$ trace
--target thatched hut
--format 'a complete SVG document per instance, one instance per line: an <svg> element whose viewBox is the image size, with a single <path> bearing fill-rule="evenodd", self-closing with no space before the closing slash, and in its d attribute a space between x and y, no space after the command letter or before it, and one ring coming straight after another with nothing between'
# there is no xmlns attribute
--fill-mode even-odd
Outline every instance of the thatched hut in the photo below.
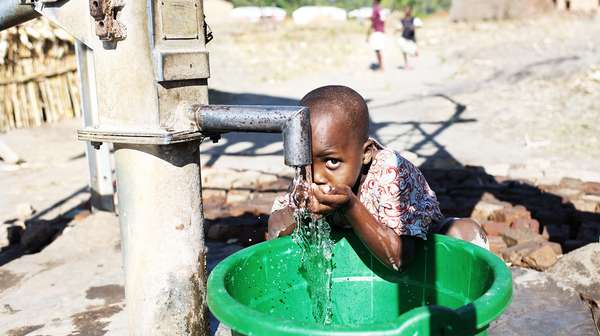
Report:
<svg viewBox="0 0 600 336"><path fill-rule="evenodd" d="M43 124L80 115L80 103L74 46L72 37L61 29L53 26L46 20L42 18L0 32L0 132L15 128L39 126Z"/></svg>

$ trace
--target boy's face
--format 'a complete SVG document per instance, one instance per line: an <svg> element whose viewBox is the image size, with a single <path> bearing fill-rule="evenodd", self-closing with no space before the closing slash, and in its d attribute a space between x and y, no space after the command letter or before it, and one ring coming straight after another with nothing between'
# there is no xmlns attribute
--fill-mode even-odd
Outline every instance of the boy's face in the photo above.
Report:
<svg viewBox="0 0 600 336"><path fill-rule="evenodd" d="M345 123L334 120L334 116L327 114L317 114L313 117L311 113L312 143L312 156L313 182L319 186L323 186L327 185L331 187L345 185L353 188L358 181L363 163L364 144L357 137L353 130L343 126Z"/></svg>

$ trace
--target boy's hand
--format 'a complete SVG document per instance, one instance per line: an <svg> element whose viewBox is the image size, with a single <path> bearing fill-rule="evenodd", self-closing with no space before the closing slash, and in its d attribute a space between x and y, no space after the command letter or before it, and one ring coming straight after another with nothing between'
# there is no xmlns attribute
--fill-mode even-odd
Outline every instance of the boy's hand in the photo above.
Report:
<svg viewBox="0 0 600 336"><path fill-rule="evenodd" d="M356 197L349 186L337 186L332 188L327 185L323 186L318 186L314 183L312 187L313 191L313 196L310 201L309 206L311 212L319 214L325 214L344 208L354 201Z"/></svg>

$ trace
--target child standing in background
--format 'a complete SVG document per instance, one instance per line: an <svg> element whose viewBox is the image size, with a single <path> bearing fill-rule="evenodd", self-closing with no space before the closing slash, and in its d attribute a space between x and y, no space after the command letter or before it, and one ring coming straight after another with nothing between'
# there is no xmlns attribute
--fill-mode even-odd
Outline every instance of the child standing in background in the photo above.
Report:
<svg viewBox="0 0 600 336"><path fill-rule="evenodd" d="M400 47L402 51L404 60L404 69L407 70L411 69L411 68L408 62L408 56L418 56L418 51L416 35L416 28L421 27L423 22L418 18L414 17L412 13L412 6L407 6L405 10L404 16L401 22L402 35L399 41Z"/></svg>
<svg viewBox="0 0 600 336"><path fill-rule="evenodd" d="M384 23L381 12L380 0L373 0L373 3L371 19L371 25L367 33L368 37L368 41L372 49L375 51L377 62L375 69L383 71L382 51L384 48L385 41L384 28Z"/></svg>

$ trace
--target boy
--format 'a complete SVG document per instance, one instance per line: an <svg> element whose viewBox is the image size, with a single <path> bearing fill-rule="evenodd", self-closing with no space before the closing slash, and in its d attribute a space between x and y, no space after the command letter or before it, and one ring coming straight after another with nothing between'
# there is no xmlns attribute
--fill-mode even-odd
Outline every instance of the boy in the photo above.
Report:
<svg viewBox="0 0 600 336"><path fill-rule="evenodd" d="M399 41L400 47L402 51L404 60L404 69L409 71L410 67L408 61L408 55L414 56L418 56L418 48L416 42L416 28L421 27L422 23L420 19L413 16L412 13L412 7L408 6L405 9L404 17L401 21L402 31L402 35Z"/></svg>
<svg viewBox="0 0 600 336"><path fill-rule="evenodd" d="M385 42L384 27L384 21L382 17L380 4L380 0L373 0L373 3L371 19L371 24L369 29L367 33L369 43L371 47L374 51L376 55L377 63L373 69L383 71L382 51L384 47Z"/></svg>
<svg viewBox="0 0 600 336"><path fill-rule="evenodd" d="M313 212L327 216L328 222L335 226L351 227L373 254L382 262L392 269L398 270L410 260L414 251L415 239L425 239L429 232L444 233L487 248L487 238L477 223L470 219L444 218L439 209L439 203L419 170L396 152L382 146L368 136L368 108L363 98L352 89L342 86L326 86L310 91L299 104L310 108L312 133L313 181L312 187L314 195L309 201L309 209ZM267 239L271 239L291 233L295 226L293 215L294 207L289 200L289 194L276 199L268 225Z"/></svg>

